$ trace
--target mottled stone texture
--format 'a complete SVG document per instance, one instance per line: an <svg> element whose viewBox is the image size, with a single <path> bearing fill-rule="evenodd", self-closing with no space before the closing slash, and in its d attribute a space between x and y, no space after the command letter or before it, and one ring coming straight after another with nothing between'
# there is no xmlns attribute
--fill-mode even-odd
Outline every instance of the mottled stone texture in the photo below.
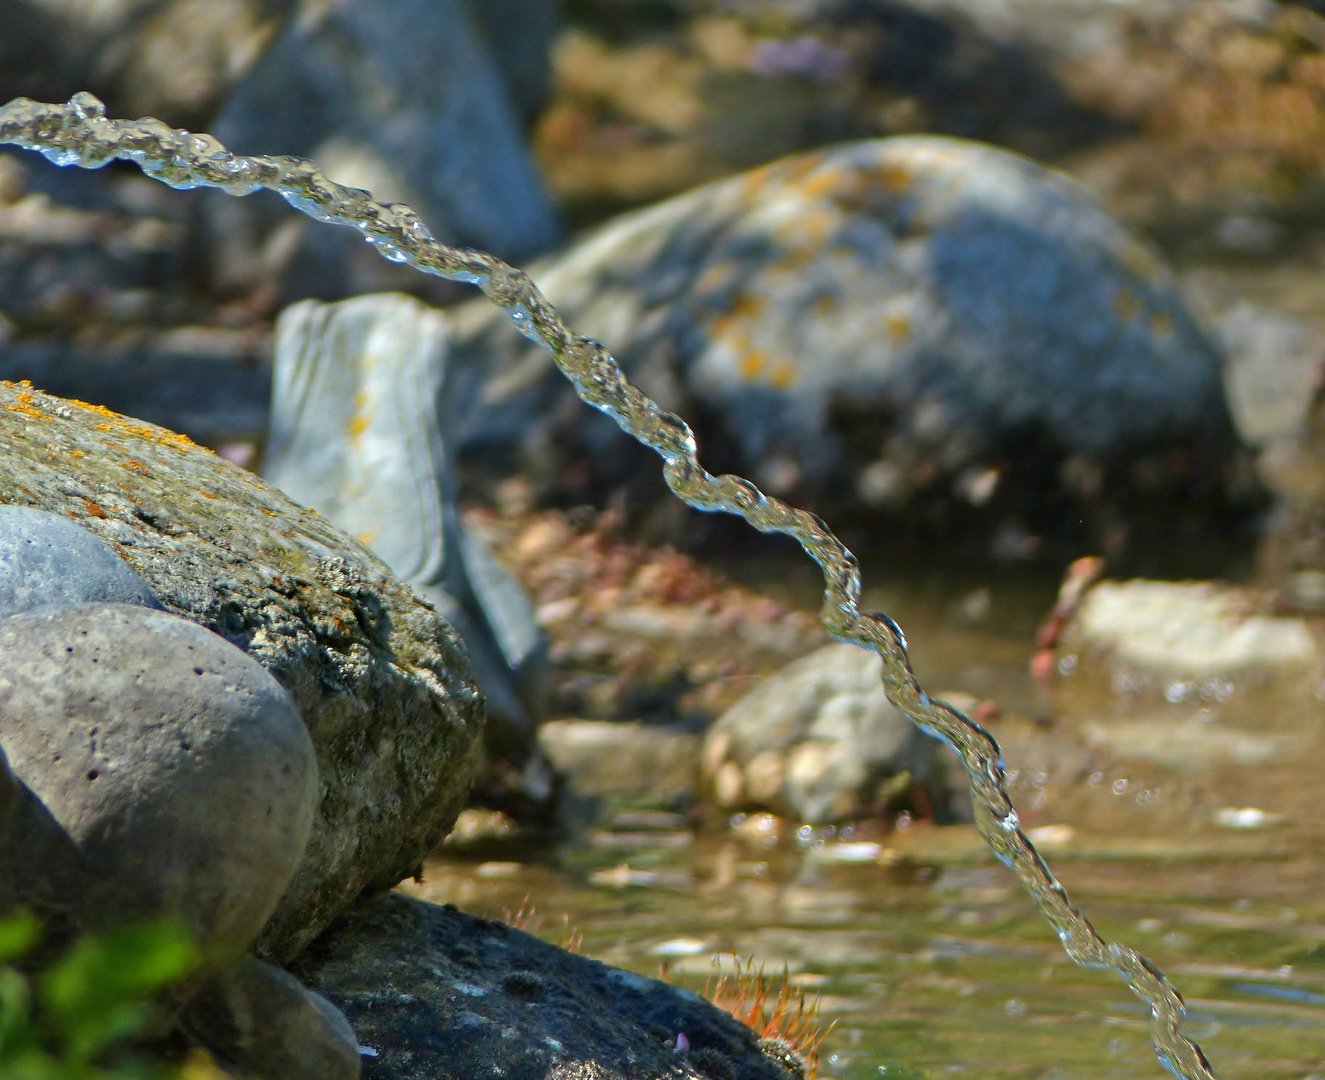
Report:
<svg viewBox="0 0 1325 1080"><path fill-rule="evenodd" d="M573 1076L603 1080L794 1080L789 1071L763 1052L756 1033L696 994L565 951L510 926L391 893L359 905L308 950L294 967L303 982L331 1000L349 1017L360 1043L376 1054L363 1058L363 1080L464 1080L489 1076L517 1080L570 1080ZM690 1050L679 1055L671 1049L679 1033L686 1036Z"/></svg>
<svg viewBox="0 0 1325 1080"><path fill-rule="evenodd" d="M314 743L322 786L321 803L303 863L259 942L259 951L280 961L294 955L365 889L388 887L415 870L425 852L445 834L467 794L482 734L482 706L462 647L452 629L360 544L249 474L170 431L6 382L0 385L0 501L64 513L110 544L147 583L166 609L211 629L254 657L289 691Z"/></svg>

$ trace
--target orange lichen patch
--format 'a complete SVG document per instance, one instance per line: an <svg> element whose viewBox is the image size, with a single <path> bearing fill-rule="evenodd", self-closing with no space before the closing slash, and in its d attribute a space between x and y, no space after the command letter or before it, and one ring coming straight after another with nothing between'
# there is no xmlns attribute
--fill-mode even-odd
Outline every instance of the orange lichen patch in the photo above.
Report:
<svg viewBox="0 0 1325 1080"><path fill-rule="evenodd" d="M104 509L94 501L88 498L81 498L81 502L89 515L101 519L108 518Z"/></svg>
<svg viewBox="0 0 1325 1080"><path fill-rule="evenodd" d="M197 493L204 498L215 501L218 497L218 496L208 491L202 489L198 489Z"/></svg>
<svg viewBox="0 0 1325 1080"><path fill-rule="evenodd" d="M752 1030L763 1040L777 1040L803 1062L806 1080L813 1080L817 1076L819 1048L833 1027L831 1023L825 1026L820 1016L820 1002L818 998L807 1000L804 988L793 986L785 967L780 977L769 977L761 966L756 970L753 957L743 963L732 953L736 970L722 973L715 980L711 974L704 988L704 997Z"/></svg>
<svg viewBox="0 0 1325 1080"><path fill-rule="evenodd" d="M149 477L153 475L151 470L146 466L137 460L132 458L127 461L119 463L122 468L136 472Z"/></svg>
<svg viewBox="0 0 1325 1080"><path fill-rule="evenodd" d="M739 368L741 377L749 382L755 379L763 372L766 365L766 359L763 352L756 350L747 353L740 359Z"/></svg>
<svg viewBox="0 0 1325 1080"><path fill-rule="evenodd" d="M782 390L789 389L798 381L799 373L796 367L789 361L784 360L778 363L773 369L769 377L770 384L776 389Z"/></svg>
<svg viewBox="0 0 1325 1080"><path fill-rule="evenodd" d="M1174 319L1171 313L1162 311L1155 313L1150 317L1149 324L1152 333L1157 336L1166 337L1172 334L1174 330Z"/></svg>
<svg viewBox="0 0 1325 1080"><path fill-rule="evenodd" d="M911 329L911 319L909 313L902 311L893 311L884 316L883 323L888 334L895 339L900 340L909 336Z"/></svg>
<svg viewBox="0 0 1325 1080"><path fill-rule="evenodd" d="M1116 292L1113 299L1113 309L1118 318L1129 322L1135 319L1141 311L1141 303L1136 294L1124 286Z"/></svg>
<svg viewBox="0 0 1325 1080"><path fill-rule="evenodd" d="M83 451L72 448L65 448L66 455L71 457L80 459L86 456Z"/></svg>
<svg viewBox="0 0 1325 1080"><path fill-rule="evenodd" d="M30 419L43 420L47 419L47 414L33 405L33 394L29 392L20 392L16 397L15 401L6 406L6 411L12 412L29 417ZM31 386L26 380L19 386ZM14 384L6 383L6 387Z"/></svg>

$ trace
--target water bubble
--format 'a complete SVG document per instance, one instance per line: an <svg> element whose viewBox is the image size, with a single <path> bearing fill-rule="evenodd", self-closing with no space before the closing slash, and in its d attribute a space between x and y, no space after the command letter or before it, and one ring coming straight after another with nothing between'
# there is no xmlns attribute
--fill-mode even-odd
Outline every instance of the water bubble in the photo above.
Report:
<svg viewBox="0 0 1325 1080"><path fill-rule="evenodd" d="M1103 781L1104 777L1103 773L1098 771L1090 774L1087 781L1089 786L1093 788L1098 787Z"/></svg>
<svg viewBox="0 0 1325 1080"><path fill-rule="evenodd" d="M1013 998L1008 1000L1004 1006L1006 1014L1010 1017L1018 1017L1025 1016L1028 1010L1026 1003L1018 999Z"/></svg>
<svg viewBox="0 0 1325 1080"><path fill-rule="evenodd" d="M1059 674L1063 676L1068 676L1074 671L1078 663L1078 658L1072 653L1061 658L1057 666Z"/></svg>
<svg viewBox="0 0 1325 1080"><path fill-rule="evenodd" d="M1126 778L1120 778L1113 783L1112 790L1115 795L1121 795L1126 791L1129 785L1129 780Z"/></svg>
<svg viewBox="0 0 1325 1080"><path fill-rule="evenodd" d="M1165 694L1166 700L1173 704L1178 704L1188 699L1192 694L1195 688L1192 682L1181 681L1170 684L1166 689Z"/></svg>

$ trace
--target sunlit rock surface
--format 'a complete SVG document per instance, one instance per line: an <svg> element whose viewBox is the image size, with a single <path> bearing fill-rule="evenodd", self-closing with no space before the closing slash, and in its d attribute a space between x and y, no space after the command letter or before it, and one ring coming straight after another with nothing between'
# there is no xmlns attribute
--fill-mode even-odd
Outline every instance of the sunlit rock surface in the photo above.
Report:
<svg viewBox="0 0 1325 1080"><path fill-rule="evenodd" d="M145 582L106 544L65 517L23 506L0 505L0 617L28 611L90 603L132 604L147 607L160 606Z"/></svg>
<svg viewBox="0 0 1325 1080"><path fill-rule="evenodd" d="M926 809L944 819L951 796L947 775L938 760L940 743L921 732L887 700L882 683L880 660L876 655L853 645L833 643L811 653L761 682L717 720L705 737L703 760L706 793L723 809L768 809L797 821L821 825L885 813L890 803L902 805L913 781L929 789Z"/></svg>
<svg viewBox="0 0 1325 1080"><path fill-rule="evenodd" d="M1091 744L1120 760L1139 760L1177 770L1200 771L1221 765L1260 766L1287 762L1307 748L1317 733L1325 665L1318 634L1305 619L1275 614L1272 594L1220 583L1139 581L1102 582L1089 591L1059 640L1052 690L1056 713Z"/></svg>
<svg viewBox="0 0 1325 1080"><path fill-rule="evenodd" d="M0 619L0 741L12 769L68 833L98 888L80 900L79 921L93 929L175 913L184 919L200 945L229 960L254 943L301 864L320 796L314 748L288 694L257 661L206 628L164 612L123 604L93 604L45 609Z"/></svg>
<svg viewBox="0 0 1325 1080"><path fill-rule="evenodd" d="M481 706L463 650L452 630L361 545L259 480L173 433L98 408L58 399L21 386L0 384L0 501L63 513L104 541L142 577L166 609L213 631L251 655L289 691L314 743L322 795L305 857L259 945L278 960L296 952L365 888L388 887L412 871L450 826L467 792L481 735Z"/></svg>
<svg viewBox="0 0 1325 1080"><path fill-rule="evenodd" d="M541 714L548 648L521 585L491 557L481 539L470 534L459 519L452 442L456 424L446 392L450 331L447 316L405 295L384 294L359 297L337 304L301 303L286 310L278 321L271 428L263 473L267 480L366 544L402 579L433 605L463 638L488 706L487 746L492 756L524 769L538 753L533 729ZM548 790L528 793L535 803L545 802Z"/></svg>
<svg viewBox="0 0 1325 1080"><path fill-rule="evenodd" d="M1167 491L1219 468L1236 445L1220 380L1220 351L1193 320L1159 258L1067 178L990 146L942 138L914 137L856 144L785 160L616 220L533 273L576 331L602 339L645 392L697 422L711 458L742 470L771 491L859 512L905 512L923 504L954 506L995 521L1038 512L1054 500L1088 506L1123 481L1108 470L1154 451L1185 447L1183 461L1159 458L1154 486ZM473 307L458 316L455 350L473 372L463 447L478 467L505 452L550 486L568 486L554 466L617 484L641 467L607 420L587 423L545 354L513 333L502 316Z"/></svg>
<svg viewBox="0 0 1325 1080"><path fill-rule="evenodd" d="M333 1001L349 1018L364 1049L364 1080L432 1080L436 1077L499 1075L516 1080L595 1078L602 1080L700 1080L787 1080L788 1071L761 1052L755 1033L693 993L564 951L504 924L393 894L357 906L303 955L294 969L304 982ZM681 1034L690 1047L684 1054L673 1050Z"/></svg>

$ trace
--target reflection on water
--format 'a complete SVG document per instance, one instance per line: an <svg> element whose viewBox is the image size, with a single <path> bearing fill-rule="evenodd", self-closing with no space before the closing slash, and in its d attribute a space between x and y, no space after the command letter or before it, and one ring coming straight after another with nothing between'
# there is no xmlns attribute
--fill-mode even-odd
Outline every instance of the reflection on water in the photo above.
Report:
<svg viewBox="0 0 1325 1080"><path fill-rule="evenodd" d="M1150 1049L1145 1012L1114 975L1074 967L1011 873L989 858L969 828L937 829L918 823L901 833L796 830L759 817L692 835L681 815L610 807L553 851L531 851L510 838L478 855L434 859L412 893L491 916L517 909L526 895L543 918L545 937L565 941L564 919L583 934L585 953L651 975L665 962L673 979L700 988L716 962L747 955L822 996L824 1015L837 1023L823 1047L821 1075L852 1080L968 1074L984 1077L1078 1078L1164 1076ZM1050 587L930 583L881 588L870 602L897 616L914 642L917 666L928 685L1002 700L1010 714L992 725L1004 744L1018 802L1072 896L1106 936L1137 948L1167 972L1190 1004L1186 1032L1202 1045L1223 1077L1325 1077L1325 903L1317 745L1313 734L1293 759L1255 768L1225 766L1182 772L1083 748L1078 726L1048 719L1026 670L1037 615L1049 607ZM1265 716L1266 726L1314 731L1315 717ZM1100 712L1118 709L1105 687Z"/></svg>

